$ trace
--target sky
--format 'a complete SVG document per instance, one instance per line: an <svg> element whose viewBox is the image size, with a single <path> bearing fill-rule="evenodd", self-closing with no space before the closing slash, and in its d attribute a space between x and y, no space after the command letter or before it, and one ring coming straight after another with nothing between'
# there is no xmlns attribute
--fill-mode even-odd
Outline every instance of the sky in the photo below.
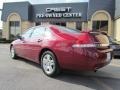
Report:
<svg viewBox="0 0 120 90"><path fill-rule="evenodd" d="M5 2L17 2L24 1L28 1L32 4L40 4L53 3L64 3L77 2L87 2L89 0L0 0L0 9L2 9L4 1ZM2 28L1 14L1 10L0 13L0 28Z"/></svg>

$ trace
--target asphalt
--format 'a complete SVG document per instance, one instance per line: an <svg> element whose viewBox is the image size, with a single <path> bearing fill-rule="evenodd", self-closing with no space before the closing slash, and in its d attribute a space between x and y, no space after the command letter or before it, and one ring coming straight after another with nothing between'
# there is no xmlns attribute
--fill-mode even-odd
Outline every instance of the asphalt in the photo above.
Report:
<svg viewBox="0 0 120 90"><path fill-rule="evenodd" d="M57 77L53 78L52 78L45 76L40 67L41 66L37 64L26 60L24 59L13 60L10 58L9 51L9 44L0 44L0 90L120 90L120 59L113 59L111 63L107 66L101 69L97 72L81 72L65 71Z"/></svg>

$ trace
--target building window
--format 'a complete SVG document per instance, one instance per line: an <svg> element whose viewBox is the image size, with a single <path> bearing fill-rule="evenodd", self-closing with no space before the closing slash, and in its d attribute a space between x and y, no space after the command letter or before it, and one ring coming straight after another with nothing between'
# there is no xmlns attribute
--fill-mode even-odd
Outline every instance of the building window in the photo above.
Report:
<svg viewBox="0 0 120 90"><path fill-rule="evenodd" d="M15 39L18 34L21 34L20 25L20 21L11 21L9 22L10 30L10 39L13 40Z"/></svg>
<svg viewBox="0 0 120 90"><path fill-rule="evenodd" d="M81 32L82 28L82 23L80 22L76 22L76 29L80 30Z"/></svg>
<svg viewBox="0 0 120 90"><path fill-rule="evenodd" d="M96 31L103 31L107 33L108 33L108 21L93 21L93 30Z"/></svg>
<svg viewBox="0 0 120 90"><path fill-rule="evenodd" d="M51 24L56 25L65 26L66 28L66 22L51 22Z"/></svg>

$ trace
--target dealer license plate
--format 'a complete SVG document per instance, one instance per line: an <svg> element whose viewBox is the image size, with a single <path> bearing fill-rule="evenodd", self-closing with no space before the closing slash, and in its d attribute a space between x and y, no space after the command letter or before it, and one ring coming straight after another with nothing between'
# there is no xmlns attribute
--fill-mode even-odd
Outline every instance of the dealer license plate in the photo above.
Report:
<svg viewBox="0 0 120 90"><path fill-rule="evenodd" d="M107 61L110 61L111 59L111 53L107 53Z"/></svg>

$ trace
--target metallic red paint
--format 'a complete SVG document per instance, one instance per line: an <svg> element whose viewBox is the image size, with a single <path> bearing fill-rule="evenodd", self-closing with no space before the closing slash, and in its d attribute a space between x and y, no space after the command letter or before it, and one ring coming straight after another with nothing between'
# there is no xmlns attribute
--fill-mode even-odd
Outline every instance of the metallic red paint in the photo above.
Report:
<svg viewBox="0 0 120 90"><path fill-rule="evenodd" d="M108 53L111 51L101 52L95 47L89 47L83 48L77 47L73 47L74 44L81 44L79 45L86 44L94 44L95 41L92 39L95 38L91 36L89 32L85 32L74 34L75 33L69 34L71 33L65 33L61 32L57 26L51 25L49 25L45 27L50 29L52 33L51 38L47 38L45 37L41 39L43 40L39 42L37 41L42 38L36 38L32 39L33 38L28 39L24 39L22 40L18 39L12 42L13 47L14 47L16 52L18 56L25 58L37 63L40 63L40 59L41 51L44 49L48 49L52 51L56 56L61 69L83 70L95 70L100 68L110 63L111 60L107 60L107 53Z"/></svg>

